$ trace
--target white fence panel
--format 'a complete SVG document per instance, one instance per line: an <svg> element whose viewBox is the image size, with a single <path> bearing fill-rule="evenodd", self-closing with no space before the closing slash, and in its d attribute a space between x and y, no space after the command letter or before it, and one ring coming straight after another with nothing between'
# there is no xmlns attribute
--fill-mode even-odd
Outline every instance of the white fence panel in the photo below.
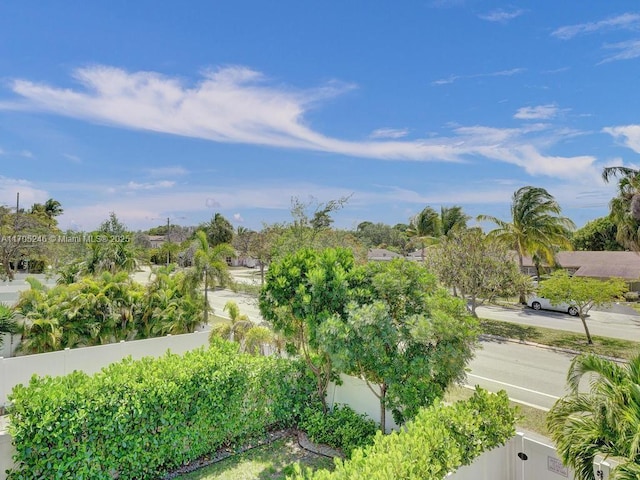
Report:
<svg viewBox="0 0 640 480"><path fill-rule="evenodd" d="M95 373L112 363L120 361L128 356L138 359L148 356L156 357L164 355L169 350L174 353L179 354L208 345L208 331L201 331L193 333L111 344L46 353L7 358L0 358L0 406L7 405L7 397L15 386L19 384L28 384L31 377L35 374L39 376L58 376L67 374L76 370L91 374Z"/></svg>

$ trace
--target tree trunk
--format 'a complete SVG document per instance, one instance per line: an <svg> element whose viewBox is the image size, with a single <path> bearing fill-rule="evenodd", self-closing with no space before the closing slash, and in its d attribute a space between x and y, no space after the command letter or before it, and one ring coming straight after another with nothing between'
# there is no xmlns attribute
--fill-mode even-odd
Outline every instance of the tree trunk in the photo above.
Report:
<svg viewBox="0 0 640 480"><path fill-rule="evenodd" d="M580 313L580 318L584 327L587 338L588 344L592 346L593 342L587 325L585 317L582 313L581 311Z"/></svg>
<svg viewBox="0 0 640 480"><path fill-rule="evenodd" d="M386 401L385 403L387 389L388 387L385 383L380 386L380 427L382 432L386 434Z"/></svg>
<svg viewBox="0 0 640 480"><path fill-rule="evenodd" d="M526 300L524 290L521 290L519 296L519 303L522 304L526 304ZM523 273L523 258L522 253L518 252L519 263L520 273Z"/></svg>
<svg viewBox="0 0 640 480"><path fill-rule="evenodd" d="M205 270L204 292L204 321L205 325L208 325L208 315L209 311L208 294L208 276Z"/></svg>

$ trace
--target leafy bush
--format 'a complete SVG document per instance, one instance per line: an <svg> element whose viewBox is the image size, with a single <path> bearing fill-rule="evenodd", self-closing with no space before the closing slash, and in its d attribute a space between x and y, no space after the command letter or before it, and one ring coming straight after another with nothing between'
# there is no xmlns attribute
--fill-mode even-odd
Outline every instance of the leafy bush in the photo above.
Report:
<svg viewBox="0 0 640 480"><path fill-rule="evenodd" d="M468 465L482 452L503 444L514 434L515 410L509 407L509 401L505 392L493 395L477 388L475 395L468 400L447 406L438 401L432 406L423 410L401 431L385 436L378 432L372 445L363 449L355 449L349 460L336 459L336 469L332 472L325 470L313 471L307 468L303 471L299 465L295 466L294 480L424 480L439 480L463 465Z"/></svg>
<svg viewBox="0 0 640 480"><path fill-rule="evenodd" d="M170 354L158 359L127 360L110 366L93 376L78 372L62 377L33 377L28 386L16 386L10 397L10 430L16 449L16 468L9 473L10 480L41 478L106 479L137 479L158 478L161 474L225 446L246 443L270 429L296 425L302 412L309 406L315 387L303 364L287 360L237 354L237 346L220 341L209 349L190 352L182 356Z"/></svg>
<svg viewBox="0 0 640 480"><path fill-rule="evenodd" d="M626 301L631 302L637 302L640 298L640 293L634 291L630 291L623 294Z"/></svg>
<svg viewBox="0 0 640 480"><path fill-rule="evenodd" d="M355 448L364 447L373 443L373 439L376 433L376 423L365 415L358 414L348 406L336 404L331 412L325 413L320 409L307 409L304 414L299 424L299 428L305 432L311 441L339 448L348 458Z"/></svg>

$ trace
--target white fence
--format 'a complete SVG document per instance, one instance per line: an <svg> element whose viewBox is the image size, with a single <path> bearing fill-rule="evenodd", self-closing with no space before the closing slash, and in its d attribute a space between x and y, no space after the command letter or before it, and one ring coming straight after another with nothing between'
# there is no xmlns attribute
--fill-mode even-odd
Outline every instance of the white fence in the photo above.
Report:
<svg viewBox="0 0 640 480"><path fill-rule="evenodd" d="M6 405L8 395L17 384L27 384L34 374L41 376L59 376L68 374L76 370L85 372L89 374L96 373L106 366L130 356L134 359L139 359L146 356L158 357L163 355L169 350L174 353L180 354L207 345L209 332L204 331L194 333L117 343L85 348L69 349L61 351L8 358L0 358L0 406Z"/></svg>
<svg viewBox="0 0 640 480"><path fill-rule="evenodd" d="M137 359L147 356L161 356L168 350L177 354L208 345L208 331L189 334L172 336L34 355L10 358L0 358L0 402L4 403L14 385L28 382L32 375L64 375L78 369L91 374L110 364L128 356ZM504 446L483 454L471 465L462 468L448 476L448 480L551 480L574 479L572 472L563 466L550 441L519 432ZM365 413L379 423L380 412L378 399L361 379L342 375L343 385L330 384L327 395L330 406L337 403L348 404L360 413ZM5 480L5 470L10 468L13 449L10 436L0 427L0 480ZM594 471L602 473L595 477L607 480L611 469L615 466L615 462L598 460L594 466ZM387 413L387 429L396 428L391 415Z"/></svg>

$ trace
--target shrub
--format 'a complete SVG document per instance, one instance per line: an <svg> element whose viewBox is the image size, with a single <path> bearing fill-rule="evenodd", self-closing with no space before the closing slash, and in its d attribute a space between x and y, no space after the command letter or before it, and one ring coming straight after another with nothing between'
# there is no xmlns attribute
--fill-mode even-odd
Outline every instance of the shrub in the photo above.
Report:
<svg viewBox="0 0 640 480"><path fill-rule="evenodd" d="M379 430L372 446L353 450L350 460L335 459L336 467L334 471L302 469L299 465L295 465L295 474L291 478L295 480L420 480L424 479L439 480L462 465L468 465L482 452L503 444L514 434L515 410L509 407L509 401L505 392L493 395L477 388L475 395L468 400L447 406L438 401L431 407L421 410L413 421L407 423L403 430L384 436Z"/></svg>
<svg viewBox="0 0 640 480"><path fill-rule="evenodd" d="M631 302L637 302L640 298L640 292L630 291L623 294L626 301Z"/></svg>
<svg viewBox="0 0 640 480"><path fill-rule="evenodd" d="M270 429L294 426L313 397L315 387L303 364L288 360L238 354L234 345L219 341L209 349L193 351L181 356L170 354L158 359L127 360L110 366L93 376L78 372L62 377L33 377L28 386L16 386L10 397L10 430L16 449L16 468L9 473L9 479L58 478L91 479L142 479L153 478L222 447L246 443Z"/></svg>
<svg viewBox="0 0 640 480"><path fill-rule="evenodd" d="M355 448L364 447L371 444L376 433L376 423L365 415L358 414L348 406L336 404L331 412L325 413L320 409L306 409L298 427L305 432L311 441L328 445L341 450L348 458Z"/></svg>

